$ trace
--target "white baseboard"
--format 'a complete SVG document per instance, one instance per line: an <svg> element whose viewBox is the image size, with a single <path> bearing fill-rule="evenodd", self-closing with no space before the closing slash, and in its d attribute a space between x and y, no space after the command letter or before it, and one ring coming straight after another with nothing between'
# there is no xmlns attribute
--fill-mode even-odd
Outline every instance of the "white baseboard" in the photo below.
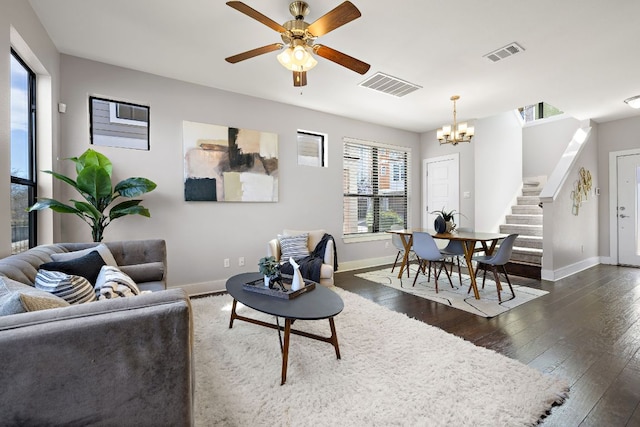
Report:
<svg viewBox="0 0 640 427"><path fill-rule="evenodd" d="M373 258L361 260L351 261L344 261L339 263L339 267L338 272L349 271L365 268L375 267L383 265L393 264L396 256L386 256L388 257Z"/></svg>
<svg viewBox="0 0 640 427"><path fill-rule="evenodd" d="M601 263L600 257L593 257L578 262L568 266L566 266L556 270L549 270L541 269L541 280L556 281L594 266Z"/></svg>
<svg viewBox="0 0 640 427"><path fill-rule="evenodd" d="M189 296L194 296L218 292L226 292L226 279L221 279L219 280L211 281L191 284L187 284L173 287L185 290ZM391 256L389 257L383 257L339 263L339 268L338 272L348 271L391 264L395 261L395 256Z"/></svg>
<svg viewBox="0 0 640 427"><path fill-rule="evenodd" d="M197 283L193 284L187 284L174 287L180 288L186 291L189 296L194 296L211 293L218 292L222 292L226 291L226 279L213 281Z"/></svg>

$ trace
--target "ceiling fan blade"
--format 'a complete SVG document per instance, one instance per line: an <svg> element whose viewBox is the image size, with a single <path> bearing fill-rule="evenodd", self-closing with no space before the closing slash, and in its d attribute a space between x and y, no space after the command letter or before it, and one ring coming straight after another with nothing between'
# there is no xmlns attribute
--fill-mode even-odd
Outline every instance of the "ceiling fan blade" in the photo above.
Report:
<svg viewBox="0 0 640 427"><path fill-rule="evenodd" d="M326 34L333 30L354 20L361 16L360 11L350 1L346 1L341 4L311 24L307 29L313 36L318 37Z"/></svg>
<svg viewBox="0 0 640 427"><path fill-rule="evenodd" d="M266 16L245 4L239 1L230 1L225 4L252 18L280 33L283 33L287 31L284 27Z"/></svg>
<svg viewBox="0 0 640 427"><path fill-rule="evenodd" d="M364 74L370 69L370 65L364 62L338 51L323 45L314 45L314 51L317 55L350 69L360 74Z"/></svg>
<svg viewBox="0 0 640 427"><path fill-rule="evenodd" d="M226 58L225 60L230 63L234 64L241 61L257 56L267 53L275 51L280 49L284 46L280 43L275 43L268 45L251 50Z"/></svg>
<svg viewBox="0 0 640 427"><path fill-rule="evenodd" d="M299 87L307 85L307 72L305 71L293 71L293 82L294 82L293 86L295 87Z"/></svg>

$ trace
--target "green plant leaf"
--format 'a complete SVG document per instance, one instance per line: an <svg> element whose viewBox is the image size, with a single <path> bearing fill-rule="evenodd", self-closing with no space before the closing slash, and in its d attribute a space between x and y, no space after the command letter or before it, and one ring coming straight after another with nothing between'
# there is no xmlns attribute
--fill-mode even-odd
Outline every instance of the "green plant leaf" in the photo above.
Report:
<svg viewBox="0 0 640 427"><path fill-rule="evenodd" d="M84 213L97 221L99 221L104 215L99 211L90 203L74 200L70 200L73 202L76 209Z"/></svg>
<svg viewBox="0 0 640 427"><path fill-rule="evenodd" d="M152 181L148 179L139 177L134 177L123 180L116 185L114 191L120 195L124 197L136 197L148 192L153 191L157 185Z"/></svg>
<svg viewBox="0 0 640 427"><path fill-rule="evenodd" d="M108 174L110 178L112 174L112 163L107 157L102 154L91 149L87 149L78 159L78 157L68 158L76 163L76 171L79 175L83 169L89 166L96 166L104 169Z"/></svg>
<svg viewBox="0 0 640 427"><path fill-rule="evenodd" d="M137 204L141 202L141 200L135 200L133 201L127 201L113 207L110 211L109 216L110 220L112 220L123 216L136 214L141 215L146 217L150 217L150 213L148 209ZM127 206L121 206L128 202L136 202L135 205Z"/></svg>
<svg viewBox="0 0 640 427"><path fill-rule="evenodd" d="M112 196L111 179L109 175L105 169L97 165L91 165L83 168L81 172L78 174L77 181L78 188L83 192L91 196L94 200L90 200L95 206L96 202L106 198L110 200ZM100 211L100 206L96 206Z"/></svg>
<svg viewBox="0 0 640 427"><path fill-rule="evenodd" d="M53 199L45 198L41 198L32 206L27 210L29 211L40 210L44 209L49 208L56 212L63 213L71 213L81 215L81 212L71 206L65 204Z"/></svg>

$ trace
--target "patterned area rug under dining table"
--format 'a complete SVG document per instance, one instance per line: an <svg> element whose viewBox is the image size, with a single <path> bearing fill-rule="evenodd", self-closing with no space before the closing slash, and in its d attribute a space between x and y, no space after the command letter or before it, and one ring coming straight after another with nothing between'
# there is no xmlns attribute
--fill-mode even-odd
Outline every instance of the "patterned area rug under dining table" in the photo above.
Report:
<svg viewBox="0 0 640 427"><path fill-rule="evenodd" d="M451 276L453 284L452 288L443 270L438 280L438 290L436 294L433 273L430 281L421 273L413 287L413 283L417 268L412 265L410 271L410 278L404 273L402 278L398 278L398 267L392 273L390 268L383 269L357 274L355 276L429 300L440 303L484 317L489 318L494 317L524 303L547 294L549 292L517 284L517 277L509 276L515 293L515 299L512 295L503 275L500 276L502 287L502 302L499 302L495 281L490 279L492 273L488 270L484 288L482 290L482 272L478 273L477 281L480 299L476 300L472 292L468 292L470 285L470 277L466 274L462 274L462 286L456 268Z"/></svg>

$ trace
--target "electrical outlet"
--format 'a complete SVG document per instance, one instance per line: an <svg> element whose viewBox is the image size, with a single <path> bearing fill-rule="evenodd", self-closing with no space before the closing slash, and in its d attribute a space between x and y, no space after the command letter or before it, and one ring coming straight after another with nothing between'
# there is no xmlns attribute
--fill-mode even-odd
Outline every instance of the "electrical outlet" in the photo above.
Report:
<svg viewBox="0 0 640 427"><path fill-rule="evenodd" d="M245 264L245 258L243 257L239 257L238 264L240 266L244 266Z"/></svg>
<svg viewBox="0 0 640 427"><path fill-rule="evenodd" d="M225 258L224 261L224 267L226 268L230 267L230 262L229 258Z"/></svg>
<svg viewBox="0 0 640 427"><path fill-rule="evenodd" d="M388 242L389 241L385 242L385 249L388 249L390 247L390 243Z"/></svg>

